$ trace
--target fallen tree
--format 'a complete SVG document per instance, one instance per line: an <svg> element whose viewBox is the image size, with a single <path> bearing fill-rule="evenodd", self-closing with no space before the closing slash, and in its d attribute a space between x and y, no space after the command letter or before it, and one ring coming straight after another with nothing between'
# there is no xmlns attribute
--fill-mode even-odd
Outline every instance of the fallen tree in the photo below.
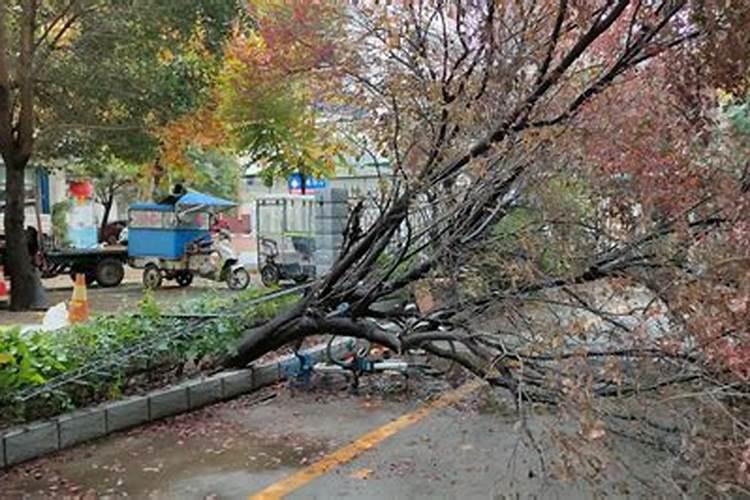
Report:
<svg viewBox="0 0 750 500"><path fill-rule="evenodd" d="M365 40L370 50L351 50L332 62L332 72L355 88L348 97L382 111L380 139L395 163L396 177L375 222L363 230L349 232L344 249L328 275L320 279L304 302L284 316L245 336L233 363L244 364L288 342L315 332L329 332L385 340L367 320L371 304L433 273L461 269L461 256L482 245L496 223L508 215L532 179L546 173L537 163L553 151L549 146L560 126L575 116L582 106L631 69L698 34L679 21L685 2L635 8L627 1L606 3L586 9L572 8L564 1L531 6L529 11L500 7L491 2L452 3L439 1L435 6L403 6L401 14L383 17L356 11L348 16L346 39ZM637 248L649 243L649 236L617 246L581 267L578 275L527 283L518 293L605 277L627 267ZM429 227L412 228L410 216L425 196L432 200ZM349 304L347 318L330 319L326 316L341 304ZM456 181L462 173L474 181L460 189ZM397 233L405 226L407 235L395 242ZM349 228L362 227L358 220L351 220ZM575 75L585 72L591 75L582 81ZM398 345L401 341L393 336L388 343Z"/></svg>
<svg viewBox="0 0 750 500"><path fill-rule="evenodd" d="M697 484L711 480L711 487L740 491L747 478L746 359L733 347L748 345L739 325L747 313L747 296L738 296L734 316L725 310L726 300L706 301L720 283L737 294L738 286L701 273L694 254L697 248L732 245L728 235L743 225L741 179L731 172L718 173L705 164L683 177L701 179L672 205L650 203L635 191L641 173L593 172L578 119L603 93L611 100L604 121L617 116L618 96L626 81L644 83L643 75L660 71L664 55L680 47L695 56L704 25L692 17L698 7L709 17L717 6L680 0L651 3L623 1L559 2L412 2L396 8L348 9L326 27L340 49L308 69L336 85L339 97L365 111L369 131L394 164L394 177L378 203L378 218L366 225L359 210L352 211L341 252L332 268L295 307L245 334L229 364L241 367L268 352L313 335L332 334L366 339L400 352L417 347L449 358L496 386L508 390L523 410L529 402L553 403L576 417L582 440L598 441L611 429L668 450L682 461L711 448L717 470L696 472ZM376 302L414 288L420 282L441 298L430 312L399 309L384 313L373 308ZM735 334L739 340L720 344L741 360L730 366L710 344ZM707 347L705 331L695 330L717 316L726 319ZM679 438L696 434L698 416L705 433L686 447ZM685 492L696 484L692 477L678 481ZM561 319L559 309L577 310L575 315ZM605 282L611 303L599 300ZM622 300L625 293L640 295L643 301ZM454 351L443 348L446 340L462 346ZM665 405L652 411L655 400Z"/></svg>

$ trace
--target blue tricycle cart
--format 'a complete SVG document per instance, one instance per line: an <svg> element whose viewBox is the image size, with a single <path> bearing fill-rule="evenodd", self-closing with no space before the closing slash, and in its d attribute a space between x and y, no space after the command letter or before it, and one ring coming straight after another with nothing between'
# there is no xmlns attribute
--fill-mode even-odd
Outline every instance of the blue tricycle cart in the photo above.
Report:
<svg viewBox="0 0 750 500"><path fill-rule="evenodd" d="M160 287L164 279L174 280L182 287L190 286L195 275L218 281L225 281L232 290L246 289L251 279L246 269L240 264L232 247L230 234L224 230L212 235L211 227L218 213L235 207L236 203L194 191L186 191L168 197L162 202L137 203L129 207L128 242L128 256L130 265L135 268L143 269L143 285L151 290Z"/></svg>

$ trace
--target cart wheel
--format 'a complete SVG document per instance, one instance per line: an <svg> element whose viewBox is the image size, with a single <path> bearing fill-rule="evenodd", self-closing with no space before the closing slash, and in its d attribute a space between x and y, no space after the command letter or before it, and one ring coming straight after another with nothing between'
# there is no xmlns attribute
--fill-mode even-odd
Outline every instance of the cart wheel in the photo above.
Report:
<svg viewBox="0 0 750 500"><path fill-rule="evenodd" d="M194 276L191 272L187 271L188 272L181 272L177 274L175 278L177 282L180 287L187 287L192 283Z"/></svg>
<svg viewBox="0 0 750 500"><path fill-rule="evenodd" d="M143 284L145 288L153 290L158 289L161 285L162 281L162 277L160 269L156 265L152 264L147 264L143 272Z"/></svg>
<svg viewBox="0 0 750 500"><path fill-rule="evenodd" d="M262 267L260 272L261 276L261 280L263 284L267 287L273 287L279 284L280 277L280 273L278 267L272 264L267 264Z"/></svg>
<svg viewBox="0 0 750 500"><path fill-rule="evenodd" d="M119 260L108 258L99 262L96 269L96 281L103 287L114 287L119 285L122 281L124 277L124 269L122 264Z"/></svg>
<svg viewBox="0 0 750 500"><path fill-rule="evenodd" d="M240 267L230 271L230 272L227 276L227 283L229 288L233 290L244 290L249 285L250 279L249 274L246 269Z"/></svg>

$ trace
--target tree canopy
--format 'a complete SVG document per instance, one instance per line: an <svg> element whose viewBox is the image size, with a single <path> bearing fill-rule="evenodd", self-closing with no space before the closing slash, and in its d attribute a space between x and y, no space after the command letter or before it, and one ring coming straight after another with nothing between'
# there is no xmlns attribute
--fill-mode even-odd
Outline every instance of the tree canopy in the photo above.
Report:
<svg viewBox="0 0 750 500"><path fill-rule="evenodd" d="M158 129L205 102L227 37L243 11L235 2L209 0L197 2L184 0L161 2L155 0L117 1L73 0L13 0L0 6L0 149L6 168L6 193L5 223L8 266L13 283L11 304L13 308L29 308L40 290L39 280L33 276L24 233L24 169L31 158L96 158L104 148L121 161L140 163L154 160L159 150Z"/></svg>
<svg viewBox="0 0 750 500"><path fill-rule="evenodd" d="M560 1L520 2L453 1L353 7L340 11L339 31L318 30L334 50L307 72L329 82L337 101L359 109L378 151L392 160L396 176L369 220L361 208L352 212L341 252L332 267L297 306L247 333L229 364L241 365L280 347L323 332L362 338L399 352L419 348L453 360L511 396L525 416L539 403L555 406L574 421L569 434L558 426L551 434L569 451L595 454L586 458L601 463L605 435L626 435L669 451L679 464L669 474L682 493L700 491L708 480L715 491L743 491L750 465L746 443L748 420L746 403L723 391L729 386L747 396L747 287L745 282L747 255L747 187L740 152L746 59L737 53L747 47L747 6L742 2L681 1L649 2ZM425 288L437 299L430 310L394 309L384 313L374 303ZM668 428L654 423L646 413L653 403L672 415ZM686 463L701 456L705 469L691 472ZM560 459L567 466L591 463L568 455ZM308 2L297 0L289 8L303 10ZM709 401L695 394L718 395Z"/></svg>

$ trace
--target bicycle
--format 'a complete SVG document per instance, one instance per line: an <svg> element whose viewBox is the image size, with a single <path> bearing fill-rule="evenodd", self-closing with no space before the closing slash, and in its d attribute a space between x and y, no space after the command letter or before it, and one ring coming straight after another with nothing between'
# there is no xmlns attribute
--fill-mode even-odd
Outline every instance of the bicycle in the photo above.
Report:
<svg viewBox="0 0 750 500"><path fill-rule="evenodd" d="M340 374L352 377L352 389L357 390L361 375L380 373L399 373L407 379L415 374L433 377L443 376L451 372L455 366L455 361L450 358L439 356L421 348L409 349L401 355L395 355L386 349L375 349L370 341L356 338L354 348L345 353L340 353L333 347L339 345L341 337L334 336L327 342L326 353L327 362L321 362L312 366L312 372L324 374ZM456 348L452 340L437 341L441 350L455 356Z"/></svg>

